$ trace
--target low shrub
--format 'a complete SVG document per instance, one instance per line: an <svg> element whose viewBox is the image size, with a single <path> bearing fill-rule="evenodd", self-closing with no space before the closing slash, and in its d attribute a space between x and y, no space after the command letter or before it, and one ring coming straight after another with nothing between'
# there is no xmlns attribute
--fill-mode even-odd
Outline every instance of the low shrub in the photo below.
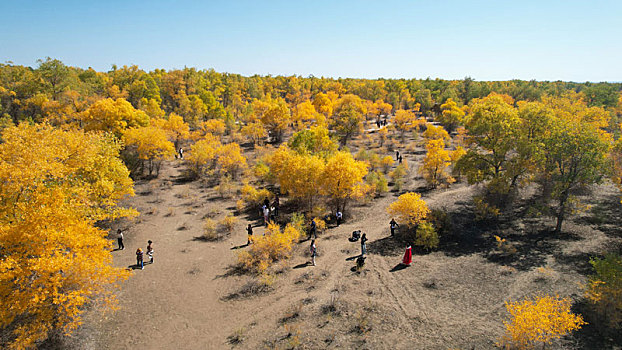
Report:
<svg viewBox="0 0 622 350"><path fill-rule="evenodd" d="M439 238L437 233L433 225L426 221L422 221L418 226L416 230L415 241L415 245L423 247L428 250L433 249L438 247L439 243Z"/></svg>
<svg viewBox="0 0 622 350"><path fill-rule="evenodd" d="M210 218L206 218L204 221L203 226L203 232L201 238L205 240L211 241L219 239L220 237L218 233L217 226L216 222L214 220Z"/></svg>
<svg viewBox="0 0 622 350"><path fill-rule="evenodd" d="M615 254L609 254L602 258L591 259L590 262L595 271L594 275L590 277L586 292L586 296L594 308L598 315L603 317L609 324L612 328L618 328L622 326L622 257Z"/></svg>
<svg viewBox="0 0 622 350"><path fill-rule="evenodd" d="M273 197L273 194L266 189L261 189L259 190L247 183L241 188L241 199L237 203L237 207L239 210L246 209L259 208L263 202L267 197L270 201Z"/></svg>
<svg viewBox="0 0 622 350"><path fill-rule="evenodd" d="M221 226L229 233L233 232L235 225L238 221L238 218L229 214L230 215L225 216L220 222L220 226Z"/></svg>
<svg viewBox="0 0 622 350"><path fill-rule="evenodd" d="M287 258L290 256L294 243L298 241L302 233L292 225L288 224L282 231L277 224L270 222L267 227L265 235L253 237L253 243L247 251L240 252L238 256L238 260L242 267L247 270L259 273L263 273L276 261Z"/></svg>

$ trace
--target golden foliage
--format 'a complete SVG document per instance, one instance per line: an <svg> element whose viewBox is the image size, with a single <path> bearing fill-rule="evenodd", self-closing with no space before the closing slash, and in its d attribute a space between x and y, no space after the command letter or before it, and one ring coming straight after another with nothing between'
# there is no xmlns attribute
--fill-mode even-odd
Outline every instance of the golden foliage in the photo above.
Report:
<svg viewBox="0 0 622 350"><path fill-rule="evenodd" d="M291 255L293 244L298 241L301 236L301 232L289 223L282 232L277 223L269 222L265 235L261 236L257 235L253 237L253 243L247 251L240 252L237 259L243 268L260 273L264 273L270 266L273 262L287 258Z"/></svg>
<svg viewBox="0 0 622 350"><path fill-rule="evenodd" d="M449 152L444 147L444 141L441 139L430 139L425 145L427 152L420 170L425 180L434 187L443 182L450 184L456 181L449 174L446 170L451 164L451 157Z"/></svg>
<svg viewBox="0 0 622 350"><path fill-rule="evenodd" d="M429 141L430 140L441 140L446 141L450 140L449 134L447 132L443 127L439 126L432 125L428 125L426 130L423 134L424 138Z"/></svg>
<svg viewBox="0 0 622 350"><path fill-rule="evenodd" d="M349 152L338 152L332 157L328 159L322 175L320 181L324 193L335 202L336 206L343 211L348 199L356 197L364 187L363 179L368 171L366 163L355 160Z"/></svg>
<svg viewBox="0 0 622 350"><path fill-rule="evenodd" d="M95 130L107 131L119 135L126 129L140 127L148 125L149 121L149 116L144 112L140 110L136 110L129 102L122 98L119 98L115 100L108 98L96 102L92 105L84 112L80 116L84 129L88 131Z"/></svg>
<svg viewBox="0 0 622 350"><path fill-rule="evenodd" d="M386 174L394 162L392 157L387 155L388 156L383 157L380 164L381 164L383 171Z"/></svg>
<svg viewBox="0 0 622 350"><path fill-rule="evenodd" d="M402 222L411 227L419 224L424 220L430 212L424 200L422 200L420 194L412 192L408 192L398 197L397 201L391 203L387 210L390 215L398 217L398 221Z"/></svg>
<svg viewBox="0 0 622 350"><path fill-rule="evenodd" d="M439 239L438 234L433 225L433 224L426 221L422 221L417 227L416 231L416 235L414 243L415 245L424 247L424 248L429 250L438 247L439 243Z"/></svg>
<svg viewBox="0 0 622 350"><path fill-rule="evenodd" d="M286 146L282 146L276 150L268 160L270 168L280 186L282 192L289 194L293 198L303 201L311 208L314 201L319 195L319 184L324 171L325 165L323 160L320 156L300 154L291 150Z"/></svg>
<svg viewBox="0 0 622 350"><path fill-rule="evenodd" d="M174 158L175 152L175 148L172 142L168 141L167 135L164 130L154 126L145 126L147 127L133 128L128 129L123 132L123 138L124 142L129 149L136 152L137 156L141 161L141 168L144 167L144 161L148 162L148 167L150 176L155 169L157 175L161 161Z"/></svg>
<svg viewBox="0 0 622 350"><path fill-rule="evenodd" d="M221 144L217 138L211 134L206 134L204 138L196 142L191 146L190 151L185 158L188 164L190 169L195 175L200 176L206 174L209 170L215 166L215 162L217 155L217 151Z"/></svg>
<svg viewBox="0 0 622 350"><path fill-rule="evenodd" d="M257 145L257 144L261 145L267 134L266 130L261 122L253 122L249 123L242 127L241 132L246 138L252 142Z"/></svg>
<svg viewBox="0 0 622 350"><path fill-rule="evenodd" d="M236 143L230 143L225 145L221 146L217 149L217 164L222 174L228 174L235 180L240 171L246 170L248 166L247 163L246 158L242 155L240 146Z"/></svg>
<svg viewBox="0 0 622 350"><path fill-rule="evenodd" d="M241 198L237 204L238 209L249 208L259 208L262 202L267 198L270 200L273 198L273 194L266 189L262 189L258 190L250 184L245 183L241 190Z"/></svg>
<svg viewBox="0 0 622 350"><path fill-rule="evenodd" d="M133 193L129 172L118 157L121 146L113 137L102 134L87 134L81 131L61 131L45 125L21 125L5 129L2 137L4 141L0 146L0 232L2 255L0 262L0 326L12 333L11 348L29 348L37 341L45 338L50 331L59 329L70 334L79 324L84 308L91 300L100 298L106 308L114 306L114 295L109 287L128 277L128 272L112 266L111 243L105 238L106 233L95 226L96 221L134 215L136 211L119 208L117 204L120 199Z"/></svg>
<svg viewBox="0 0 622 350"><path fill-rule="evenodd" d="M566 298L561 299L558 295L552 296L546 295L526 299L521 302L506 302L506 308L512 317L509 322L503 321L506 328L506 333L500 342L502 346L508 345L522 349L532 349L539 344L545 345L573 331L580 329L582 325L586 324L580 315L576 315L571 312L571 303L570 299Z"/></svg>

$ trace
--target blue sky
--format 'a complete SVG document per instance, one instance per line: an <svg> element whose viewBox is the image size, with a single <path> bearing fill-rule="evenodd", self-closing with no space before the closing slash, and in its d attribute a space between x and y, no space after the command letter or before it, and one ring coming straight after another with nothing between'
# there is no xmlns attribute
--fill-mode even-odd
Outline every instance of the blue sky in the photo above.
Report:
<svg viewBox="0 0 622 350"><path fill-rule="evenodd" d="M59 59L69 65L106 71L113 65L138 64L142 69L196 67L247 75L258 74L372 78L433 78L460 79L468 75L477 80L496 80L521 79L583 81L622 81L622 0L548 1L451 1L447 0L411 1L301 1L183 1L163 0L141 1L64 1L0 0L0 31L0 62L11 61L17 64L36 66L36 60L48 56Z"/></svg>

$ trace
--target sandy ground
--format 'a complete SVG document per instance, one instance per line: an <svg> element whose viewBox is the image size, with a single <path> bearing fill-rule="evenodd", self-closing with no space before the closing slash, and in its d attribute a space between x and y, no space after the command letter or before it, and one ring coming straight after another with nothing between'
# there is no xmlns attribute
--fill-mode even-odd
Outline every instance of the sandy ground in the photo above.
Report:
<svg viewBox="0 0 622 350"><path fill-rule="evenodd" d="M258 222L242 213L233 233L222 241L206 242L195 239L201 234L203 218L209 216L217 220L234 211L234 200L221 200L213 191L195 182L180 182L183 167L180 161L165 164L158 179L136 182L136 195L129 203L143 213L126 234L125 250L113 252L115 265L125 267L135 264L135 252L138 247L145 249L148 239L154 240L155 262L135 271L119 292L119 310L103 317L91 312L77 336L84 349L228 349L296 348L309 349L336 348L386 349L492 349L504 330L503 321L507 316L503 302L543 292L568 296L580 304L590 256L619 245L622 235L615 222L621 215L614 205L600 207L564 226L568 233L558 237L541 236L542 230L552 227L553 221L539 218L508 223L473 226L473 214L469 210L470 200L478 187L462 184L423 193L432 208L446 208L455 224L452 233L444 238L438 252L415 254L412 267L397 269L405 246L389 237L387 206L396 199L398 193L390 193L364 206L352 206L341 227L332 227L319 235L317 266L306 266L308 242L298 243L291 259L279 265L271 292L247 296L241 293L256 277L236 274L230 267L236 260L237 247L246 243L245 225ZM587 326L584 331L556 342L553 348L620 348L617 339L604 339ZM369 254L363 272L353 272L354 261L348 259L360 254L360 244L348 242L347 237L358 228L367 233ZM518 254L507 258L497 250L493 234L500 235L517 244ZM617 189L608 186L598 199L616 202ZM415 190L424 184L414 171L406 188ZM420 149L407 154L411 167L423 157ZM262 234L263 228L257 227L254 234Z"/></svg>

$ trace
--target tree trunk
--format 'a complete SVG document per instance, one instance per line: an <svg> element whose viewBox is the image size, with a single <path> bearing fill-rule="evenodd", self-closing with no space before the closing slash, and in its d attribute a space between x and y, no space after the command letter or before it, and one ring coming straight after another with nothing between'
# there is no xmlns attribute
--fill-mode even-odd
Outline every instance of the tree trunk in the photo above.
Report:
<svg viewBox="0 0 622 350"><path fill-rule="evenodd" d="M557 216L557 221L555 231L555 233L560 233L561 231L562 224L565 216L565 208L568 197L568 193L567 191L563 191L559 200L559 208Z"/></svg>

